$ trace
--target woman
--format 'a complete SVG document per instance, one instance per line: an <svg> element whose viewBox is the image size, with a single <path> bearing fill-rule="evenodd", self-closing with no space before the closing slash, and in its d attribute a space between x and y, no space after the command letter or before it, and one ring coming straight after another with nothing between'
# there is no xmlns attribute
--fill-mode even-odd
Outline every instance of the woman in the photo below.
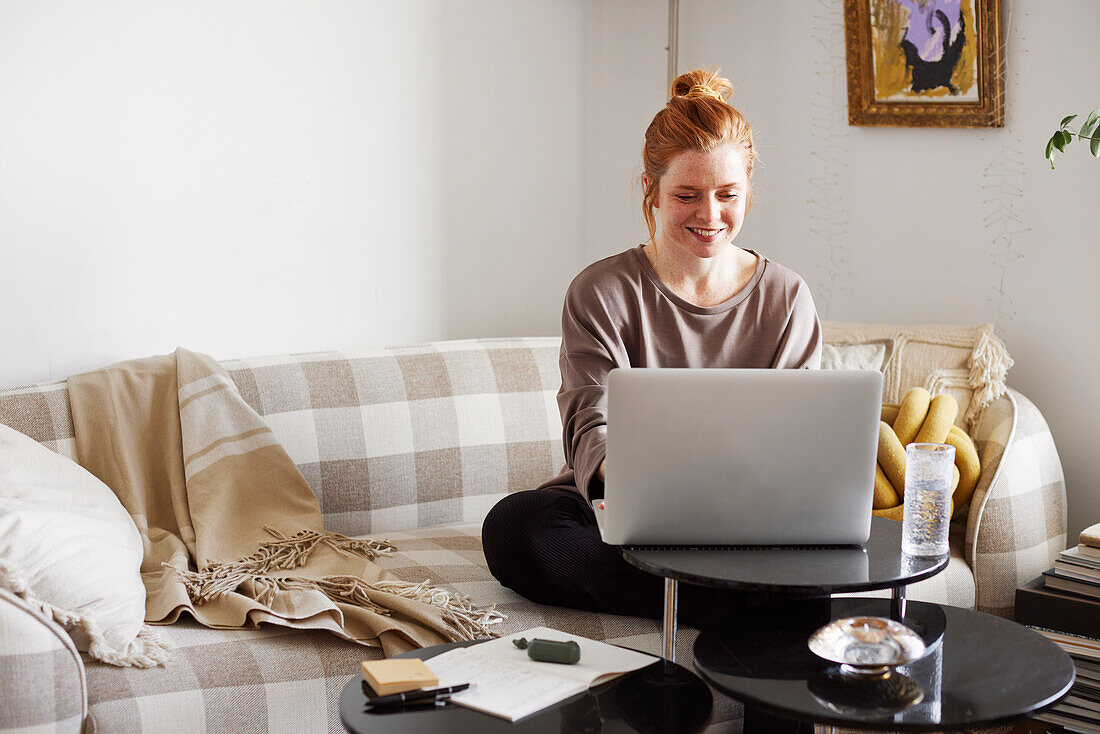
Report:
<svg viewBox="0 0 1100 734"><path fill-rule="evenodd" d="M750 126L726 100L733 87L716 73L698 70L682 74L673 85L671 98L647 128L643 153L643 213L651 236L647 243L591 265L574 279L565 297L560 365L563 383L558 395L567 464L561 475L536 490L510 494L493 508L483 523L483 544L490 571L503 584L534 601L594 611L660 617L663 581L624 562L617 548L602 543L591 503L604 495L607 375L615 367L817 368L820 364L821 328L809 290L798 275L756 253L732 244L751 205L751 175L755 156ZM681 618L688 622L729 601L721 592L683 585L680 597Z"/></svg>

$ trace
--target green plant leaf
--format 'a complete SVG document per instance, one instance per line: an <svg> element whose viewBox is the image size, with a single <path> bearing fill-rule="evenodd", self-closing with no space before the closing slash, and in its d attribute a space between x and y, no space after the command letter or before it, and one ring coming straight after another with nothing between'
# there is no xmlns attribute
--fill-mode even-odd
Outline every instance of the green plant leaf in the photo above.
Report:
<svg viewBox="0 0 1100 734"><path fill-rule="evenodd" d="M1081 129L1079 134L1084 137L1089 138L1090 151L1094 157L1100 158L1100 107L1089 113Z"/></svg>
<svg viewBox="0 0 1100 734"><path fill-rule="evenodd" d="M1090 152L1095 158L1100 158L1100 107L1091 111L1086 117L1079 130L1075 132L1067 126L1076 119L1078 115L1068 115L1062 119L1059 128L1046 144L1045 157L1050 163L1052 169L1054 169L1054 160L1058 153L1064 152L1067 146L1072 143L1075 137L1088 141Z"/></svg>
<svg viewBox="0 0 1100 734"><path fill-rule="evenodd" d="M1100 116L1094 119L1090 117L1082 126L1078 134L1083 138L1091 138L1100 128Z"/></svg>
<svg viewBox="0 0 1100 734"><path fill-rule="evenodd" d="M1057 133L1047 142L1045 149L1045 157L1050 163L1052 170L1054 169L1054 158L1055 150L1054 152L1055 137L1058 137L1058 133Z"/></svg>
<svg viewBox="0 0 1100 734"><path fill-rule="evenodd" d="M1100 109L1097 109L1090 112L1085 121L1082 129L1091 125L1094 129L1100 122ZM1086 135L1083 131L1081 134Z"/></svg>

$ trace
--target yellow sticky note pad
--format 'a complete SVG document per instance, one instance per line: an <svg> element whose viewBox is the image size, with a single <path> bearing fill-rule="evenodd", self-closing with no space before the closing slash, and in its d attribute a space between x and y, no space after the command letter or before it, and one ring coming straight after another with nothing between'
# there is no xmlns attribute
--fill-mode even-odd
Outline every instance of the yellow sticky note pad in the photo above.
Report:
<svg viewBox="0 0 1100 734"><path fill-rule="evenodd" d="M404 692L438 684L438 679L422 660L414 658L390 659L371 661L362 661L361 672L364 679L378 695L385 695Z"/></svg>

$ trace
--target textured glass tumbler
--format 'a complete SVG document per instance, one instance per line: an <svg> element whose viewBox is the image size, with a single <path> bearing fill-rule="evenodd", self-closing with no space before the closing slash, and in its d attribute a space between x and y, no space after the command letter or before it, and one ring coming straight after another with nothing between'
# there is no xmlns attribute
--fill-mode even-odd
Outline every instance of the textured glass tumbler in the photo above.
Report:
<svg viewBox="0 0 1100 734"><path fill-rule="evenodd" d="M955 448L949 445L925 443L913 443L906 446L906 458L902 537L902 552L914 556L937 556L949 553L948 533Z"/></svg>

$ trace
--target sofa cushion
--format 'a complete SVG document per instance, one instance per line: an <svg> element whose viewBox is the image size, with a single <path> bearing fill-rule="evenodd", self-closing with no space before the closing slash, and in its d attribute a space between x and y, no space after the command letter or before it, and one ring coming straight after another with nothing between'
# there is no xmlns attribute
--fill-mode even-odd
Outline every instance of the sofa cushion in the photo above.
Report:
<svg viewBox="0 0 1100 734"><path fill-rule="evenodd" d="M327 529L352 535L479 519L506 493L535 487L558 473L564 463L556 393L560 385L557 337L452 341L398 349L329 352L223 362L245 400L265 419L318 496Z"/></svg>
<svg viewBox="0 0 1100 734"><path fill-rule="evenodd" d="M619 643L628 637L633 641L632 647L649 651L659 651L660 625L658 621L610 614L598 614L580 610L536 604L501 585L489 572L482 549L480 522L387 533L377 536L396 545L399 551L376 560L380 566L411 582L429 580L468 596L480 606L493 606L508 617L499 629L503 634L540 626L558 628L593 639Z"/></svg>
<svg viewBox="0 0 1100 734"><path fill-rule="evenodd" d="M72 420L66 379L62 380L0 390L0 422L25 434L54 451L72 460L77 461L74 425Z"/></svg>
<svg viewBox="0 0 1100 734"><path fill-rule="evenodd" d="M380 659L381 649L363 647L326 632L297 630L268 626L255 630L217 630L203 627L183 617L177 624L158 628L172 649L172 659L162 667L140 670L113 667L94 662L87 662L89 710L99 732L172 732L178 734L214 732L257 733L343 732L336 705L340 691L365 659Z"/></svg>
<svg viewBox="0 0 1100 734"><path fill-rule="evenodd" d="M1006 372L1013 364L1002 341L995 335L990 324L971 326L933 325L924 326L872 325L832 322L822 322L825 343L833 345L882 344L887 348L884 372L883 403L897 403L908 390L914 387L924 387L934 395L946 392L955 397L959 404L959 413L956 424L965 429L973 428L985 408L1004 393Z"/></svg>

